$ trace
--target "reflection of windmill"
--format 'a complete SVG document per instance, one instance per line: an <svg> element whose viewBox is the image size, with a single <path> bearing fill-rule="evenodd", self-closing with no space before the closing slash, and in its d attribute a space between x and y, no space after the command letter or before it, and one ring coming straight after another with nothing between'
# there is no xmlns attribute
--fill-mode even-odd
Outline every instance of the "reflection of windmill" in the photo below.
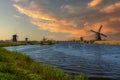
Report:
<svg viewBox="0 0 120 80"><path fill-rule="evenodd" d="M93 30L89 30L95 33L96 35L96 40L102 40L101 37L101 36L108 37L106 35L100 32L103 26L101 25L98 31L99 32L97 32Z"/></svg>

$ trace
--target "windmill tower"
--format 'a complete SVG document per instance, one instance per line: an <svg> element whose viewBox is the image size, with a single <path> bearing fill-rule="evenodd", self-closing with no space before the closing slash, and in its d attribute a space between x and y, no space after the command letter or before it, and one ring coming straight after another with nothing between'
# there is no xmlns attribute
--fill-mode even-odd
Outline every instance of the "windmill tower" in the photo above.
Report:
<svg viewBox="0 0 120 80"><path fill-rule="evenodd" d="M12 40L13 42L17 42L17 38L18 36L16 34L11 37L13 37Z"/></svg>
<svg viewBox="0 0 120 80"><path fill-rule="evenodd" d="M95 33L96 37L95 37L97 41L98 41L102 40L101 36L107 37L105 34L101 33L101 30L103 26L101 25L98 31L90 30L90 31Z"/></svg>
<svg viewBox="0 0 120 80"><path fill-rule="evenodd" d="M29 37L28 39L26 36L25 41L28 42Z"/></svg>
<svg viewBox="0 0 120 80"><path fill-rule="evenodd" d="M82 36L80 37L80 41L83 41L84 40Z"/></svg>
<svg viewBox="0 0 120 80"><path fill-rule="evenodd" d="M44 38L43 36L43 42L47 41L46 40L45 36Z"/></svg>

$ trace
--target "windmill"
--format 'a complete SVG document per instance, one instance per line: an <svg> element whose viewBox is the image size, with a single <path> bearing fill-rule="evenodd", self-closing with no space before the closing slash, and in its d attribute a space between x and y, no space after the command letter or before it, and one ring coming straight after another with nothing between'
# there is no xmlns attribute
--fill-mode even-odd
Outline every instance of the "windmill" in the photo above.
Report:
<svg viewBox="0 0 120 80"><path fill-rule="evenodd" d="M45 36L43 36L43 42L47 41L46 40Z"/></svg>
<svg viewBox="0 0 120 80"><path fill-rule="evenodd" d="M84 41L84 39L81 35L80 40L80 41Z"/></svg>
<svg viewBox="0 0 120 80"><path fill-rule="evenodd" d="M105 34L101 33L101 30L103 26L101 25L98 31L99 32L92 30L90 30L90 31L95 33L96 37L95 36L96 40L100 41L101 40L102 40L101 36L107 37Z"/></svg>
<svg viewBox="0 0 120 80"><path fill-rule="evenodd" d="M27 42L29 38L26 37L25 40Z"/></svg>
<svg viewBox="0 0 120 80"><path fill-rule="evenodd" d="M12 41L15 42L17 42L17 37L19 37L15 34L16 35L13 35Z"/></svg>

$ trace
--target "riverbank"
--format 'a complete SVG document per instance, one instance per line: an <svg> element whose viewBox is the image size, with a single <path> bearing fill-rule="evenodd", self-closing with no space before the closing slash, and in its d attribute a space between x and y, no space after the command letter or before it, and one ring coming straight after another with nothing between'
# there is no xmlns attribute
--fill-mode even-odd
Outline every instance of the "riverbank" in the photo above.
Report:
<svg viewBox="0 0 120 80"><path fill-rule="evenodd" d="M115 45L120 45L120 41L96 41L93 43L98 44L102 44Z"/></svg>
<svg viewBox="0 0 120 80"><path fill-rule="evenodd" d="M15 43L9 44L5 43L7 44L2 45L4 44L0 45L1 47L0 47L0 80L74 80L66 73L65 73L61 70L46 64L42 64L38 62L33 61L29 56L21 54L21 53L5 50L4 48L1 48L2 47L5 46L17 46L21 44ZM76 76L74 79L75 80L86 80L85 76L81 74L81 75Z"/></svg>
<svg viewBox="0 0 120 80"><path fill-rule="evenodd" d="M44 42L42 41L26 41L28 42L24 41L12 42L0 42L0 47L9 46L13 46L26 45L51 45L58 44L60 42L58 41L54 41L49 40L45 41Z"/></svg>

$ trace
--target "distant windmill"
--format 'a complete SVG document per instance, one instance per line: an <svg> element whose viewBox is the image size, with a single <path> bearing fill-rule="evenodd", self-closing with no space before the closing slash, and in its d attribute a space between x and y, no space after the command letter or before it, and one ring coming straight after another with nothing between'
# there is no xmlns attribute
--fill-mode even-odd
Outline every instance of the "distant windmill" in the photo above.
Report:
<svg viewBox="0 0 120 80"><path fill-rule="evenodd" d="M26 37L25 40L27 42L29 38Z"/></svg>
<svg viewBox="0 0 120 80"><path fill-rule="evenodd" d="M19 37L15 34L14 36L13 34L13 39L12 40L13 42L17 42L17 37Z"/></svg>
<svg viewBox="0 0 120 80"><path fill-rule="evenodd" d="M95 33L96 35L96 40L99 40L97 41L102 40L101 36L107 37L105 34L101 33L101 30L103 26L101 25L98 31L99 32L92 30L90 30L90 31Z"/></svg>
<svg viewBox="0 0 120 80"><path fill-rule="evenodd" d="M81 35L80 40L80 41L84 41L83 37Z"/></svg>
<svg viewBox="0 0 120 80"><path fill-rule="evenodd" d="M43 42L47 41L46 40L45 36L44 38L43 36Z"/></svg>

